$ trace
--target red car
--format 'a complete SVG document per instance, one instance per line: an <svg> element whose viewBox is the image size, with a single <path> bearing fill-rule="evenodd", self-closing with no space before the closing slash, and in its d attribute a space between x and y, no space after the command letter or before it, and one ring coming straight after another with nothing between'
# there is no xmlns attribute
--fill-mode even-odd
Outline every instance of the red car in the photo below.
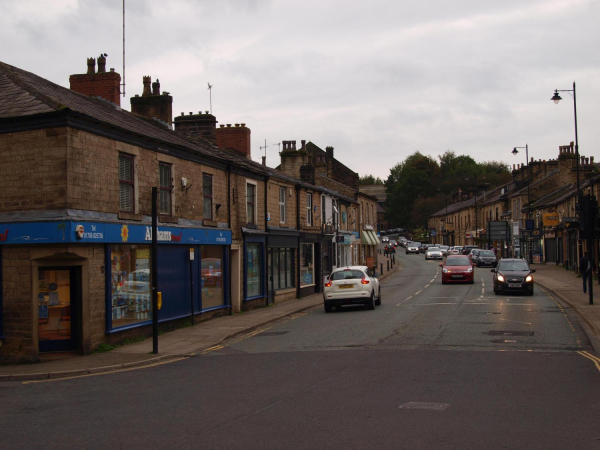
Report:
<svg viewBox="0 0 600 450"><path fill-rule="evenodd" d="M470 284L474 284L474 272L472 263L469 257L465 255L448 255L444 263L439 265L442 269L442 284L458 282L465 282Z"/></svg>

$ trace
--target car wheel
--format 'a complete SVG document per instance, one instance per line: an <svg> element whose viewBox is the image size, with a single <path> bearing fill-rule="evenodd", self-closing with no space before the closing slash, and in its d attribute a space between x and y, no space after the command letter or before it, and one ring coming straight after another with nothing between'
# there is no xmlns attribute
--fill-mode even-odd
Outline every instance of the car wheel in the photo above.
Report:
<svg viewBox="0 0 600 450"><path fill-rule="evenodd" d="M532 287L531 291L528 292L528 295L532 296L534 295L534 291Z"/></svg>
<svg viewBox="0 0 600 450"><path fill-rule="evenodd" d="M477 268L480 268L481 266L479 262L477 262L476 265Z"/></svg>
<svg viewBox="0 0 600 450"><path fill-rule="evenodd" d="M494 288L494 294L496 295L500 295L501 293L501 291L495 287Z"/></svg>
<svg viewBox="0 0 600 450"><path fill-rule="evenodd" d="M448 283L446 281L442 279L442 284L444 285Z"/></svg>
<svg viewBox="0 0 600 450"><path fill-rule="evenodd" d="M326 313L329 313L333 311L333 309L332 305L328 304L324 304L324 308Z"/></svg>
<svg viewBox="0 0 600 450"><path fill-rule="evenodd" d="M470 281L469 282L468 284L474 284L474 279Z"/></svg>
<svg viewBox="0 0 600 450"><path fill-rule="evenodd" d="M381 305L382 294L381 293L381 289L379 286L379 290L377 299L375 303L375 304L379 306L380 305Z"/></svg>
<svg viewBox="0 0 600 450"><path fill-rule="evenodd" d="M369 310L374 310L375 308L375 298L373 290L371 294L371 295L365 306Z"/></svg>

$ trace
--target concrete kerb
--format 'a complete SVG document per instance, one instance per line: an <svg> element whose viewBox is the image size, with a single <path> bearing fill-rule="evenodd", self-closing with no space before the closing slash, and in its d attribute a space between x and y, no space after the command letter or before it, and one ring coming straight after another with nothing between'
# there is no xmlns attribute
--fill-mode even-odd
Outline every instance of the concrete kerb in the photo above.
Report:
<svg viewBox="0 0 600 450"><path fill-rule="evenodd" d="M578 316L580 317L587 327L583 327L588 337L592 346L597 353L600 353L600 332L588 319L582 312L578 307L571 302L564 296L548 286L542 282L541 283L538 278L536 282L539 286L546 290L556 297L561 301L566 304L577 313Z"/></svg>

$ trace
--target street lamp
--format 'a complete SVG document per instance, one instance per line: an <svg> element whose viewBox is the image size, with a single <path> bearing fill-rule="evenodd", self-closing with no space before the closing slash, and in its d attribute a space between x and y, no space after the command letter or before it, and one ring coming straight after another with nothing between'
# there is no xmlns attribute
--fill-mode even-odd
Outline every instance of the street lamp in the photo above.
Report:
<svg viewBox="0 0 600 450"><path fill-rule="evenodd" d="M576 83L573 82L573 90L561 90L555 89L554 95L551 99L557 105L562 99L559 94L559 92L572 92L573 97L574 111L575 137L576 171L577 181L577 201L581 209L583 202L580 187L580 183L579 170L580 160L578 146L577 110L576 107ZM584 225L588 231L587 242L588 251L590 255L593 255L593 233L589 222ZM589 304L593 306L593 285L592 278L590 275L589 294ZM588 198L583 207L587 208L585 216L588 221L590 220L590 205L591 197ZM581 223L581 211L579 211L578 215Z"/></svg>
<svg viewBox="0 0 600 450"><path fill-rule="evenodd" d="M578 136L577 121L576 98L576 84L577 83L573 82L573 90L561 90L555 89L554 96L550 99L557 105L562 99L559 94L559 92L573 92L574 110L575 136L576 167L577 185L577 194L578 202L581 194L580 189L579 167L580 163L578 147Z"/></svg>
<svg viewBox="0 0 600 450"><path fill-rule="evenodd" d="M512 154L516 156L519 152L518 149L526 149L526 156L527 178L527 199L528 205L527 214L527 218L530 222L531 218L531 211L530 188L530 175L531 177L530 169L528 153L528 144L526 144L525 147L514 147ZM531 265L533 263L532 252L532 240L530 240L528 247L528 261Z"/></svg>

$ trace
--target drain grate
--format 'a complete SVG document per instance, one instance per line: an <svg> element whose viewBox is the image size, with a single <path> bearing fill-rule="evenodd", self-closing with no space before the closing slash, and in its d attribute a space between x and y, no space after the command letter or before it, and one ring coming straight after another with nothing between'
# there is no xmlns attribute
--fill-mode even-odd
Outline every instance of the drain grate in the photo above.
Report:
<svg viewBox="0 0 600 450"><path fill-rule="evenodd" d="M401 409L409 409L432 410L437 410L439 411L447 409L451 405L448 403L440 403L418 402L409 402L404 404L399 407Z"/></svg>
<svg viewBox="0 0 600 450"><path fill-rule="evenodd" d="M487 332L483 333L492 336L534 336L534 332L530 331L491 331Z"/></svg>
<svg viewBox="0 0 600 450"><path fill-rule="evenodd" d="M276 336L283 335L289 333L289 331L274 331L270 332L266 332L260 333L254 336L255 337L259 337Z"/></svg>

